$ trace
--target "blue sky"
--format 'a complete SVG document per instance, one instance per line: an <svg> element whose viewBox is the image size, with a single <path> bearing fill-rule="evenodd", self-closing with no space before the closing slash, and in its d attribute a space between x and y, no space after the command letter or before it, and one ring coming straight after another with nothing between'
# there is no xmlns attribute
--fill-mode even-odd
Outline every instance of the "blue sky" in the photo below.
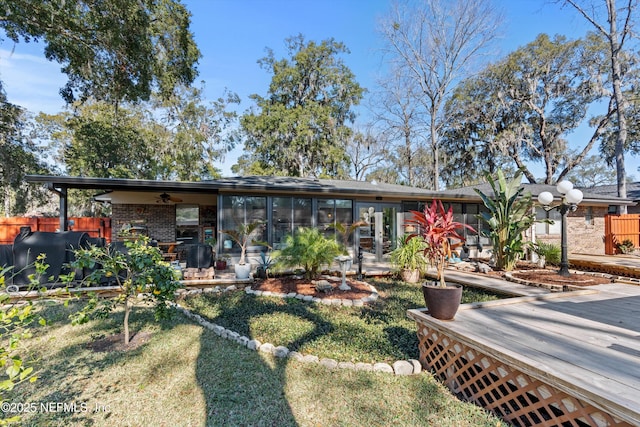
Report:
<svg viewBox="0 0 640 427"><path fill-rule="evenodd" d="M207 98L219 97L225 87L239 94L242 100L241 111L251 106L248 94L266 94L271 76L256 63L264 56L266 47L273 49L277 58L285 56L284 39L301 33L309 40L321 40L332 37L338 41L344 42L351 52L344 60L364 88L372 88L383 67L381 48L382 42L376 30L379 20L390 8L391 0L182 0L192 14L192 31L203 56L199 63L199 79L205 82ZM9 100L30 110L54 113L61 110L64 105L57 91L67 79L59 72L60 66L45 60L40 44L14 44L5 40L0 45L0 78L4 83ZM504 22L498 58L533 40L540 33L563 34L569 37L579 37L592 28L573 11L559 6L547 0L496 0L496 5L504 12ZM237 155L243 150L239 147L219 166L227 176ZM626 156L627 173L635 173L639 163L638 159ZM586 134L575 134L576 141L586 139Z"/></svg>

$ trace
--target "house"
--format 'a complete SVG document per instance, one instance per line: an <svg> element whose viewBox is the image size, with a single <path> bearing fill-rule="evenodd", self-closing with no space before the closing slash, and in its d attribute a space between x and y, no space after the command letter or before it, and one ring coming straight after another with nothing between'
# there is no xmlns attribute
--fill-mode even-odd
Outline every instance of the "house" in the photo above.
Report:
<svg viewBox="0 0 640 427"><path fill-rule="evenodd" d="M319 227L328 235L338 237L337 224L349 225L361 220L361 224L349 239L352 254L360 247L368 259L378 262L386 259L385 255L394 248L398 237L405 233L404 220L411 210L420 210L425 202L437 198L452 206L458 220L480 230L484 227L477 215L483 208L480 198L471 187L438 192L404 186L371 182L289 177L235 177L196 182L190 182L30 175L26 177L27 182L44 184L60 196L60 230L67 230L67 189L87 189L101 192L94 199L112 204L112 239L117 240L118 232L127 228L140 229L162 244L196 243L216 239L216 250L218 254L238 255L239 249L221 230L234 229L237 224L260 221L264 224L255 240L267 242L271 248L279 248L286 237L299 227ZM584 199L577 211L570 214L570 249L604 254L602 239L604 233L603 218L611 206L632 205L633 201L585 193ZM559 239L559 224L550 225L543 224L532 230L531 238ZM542 191L550 191L560 198L554 186L524 184L534 197ZM471 248L488 247L487 239L469 235L467 244ZM264 246L250 247L250 254L265 250ZM541 208L539 215L548 215Z"/></svg>

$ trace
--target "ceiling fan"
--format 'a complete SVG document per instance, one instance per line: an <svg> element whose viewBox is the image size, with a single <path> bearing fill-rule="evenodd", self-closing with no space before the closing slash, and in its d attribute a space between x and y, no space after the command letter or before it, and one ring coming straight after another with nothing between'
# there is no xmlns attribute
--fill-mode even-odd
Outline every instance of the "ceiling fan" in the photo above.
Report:
<svg viewBox="0 0 640 427"><path fill-rule="evenodd" d="M160 194L157 198L156 203L160 203L167 204L173 202L173 203L177 203L182 202L182 199L172 196L165 192L165 193Z"/></svg>

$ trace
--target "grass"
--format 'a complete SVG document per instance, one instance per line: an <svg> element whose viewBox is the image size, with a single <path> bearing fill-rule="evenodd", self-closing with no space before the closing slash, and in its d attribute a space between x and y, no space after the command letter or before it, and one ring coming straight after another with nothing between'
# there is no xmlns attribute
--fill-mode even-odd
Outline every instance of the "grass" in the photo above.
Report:
<svg viewBox="0 0 640 427"><path fill-rule="evenodd" d="M119 313L111 320L93 321L85 325L72 327L64 320L68 314L62 306L48 308L46 316L55 320L47 327L40 329L29 344L34 353L40 356L40 377L36 383L18 387L5 398L7 402L44 402L77 403L78 413L61 411L45 413L41 410L24 414L21 425L31 426L143 426L265 425L294 426L416 425L461 426L494 426L502 424L479 407L459 401L428 374L408 377L396 377L388 374L342 370L330 371L318 365L308 365L288 359L283 360L244 348L217 336L177 315L170 320L154 325L152 310L137 310L133 329L152 332L152 338L140 348L126 352L94 352L87 347L95 339L117 332L123 313Z"/></svg>
<svg viewBox="0 0 640 427"><path fill-rule="evenodd" d="M71 326L66 318L74 304L68 308L56 303L44 310L50 326L36 329L34 337L27 341L31 354L39 359L39 379L35 384L23 384L5 396L5 402L22 403L57 403L76 404L76 412L62 409L48 413L40 409L23 415L21 426L143 426L217 426L221 425L266 426L384 426L388 425L409 426L429 425L448 426L497 426L505 424L475 405L459 401L429 374L403 377L382 373L344 370L329 370L319 365L307 364L290 359L278 359L264 353L252 351L219 337L177 313L172 319L154 323L152 309L136 309L132 321L132 330L151 332L151 339L136 350L97 352L90 348L92 342L119 332L123 313L118 311L111 319L92 321L85 325ZM387 299L377 310L335 309L329 310L353 328L347 333L336 333L341 324L322 311L301 322L296 313L312 312L310 304L305 311L302 306L271 298L252 298L263 303L263 310L255 313L252 328L261 331L275 330L288 342L305 342L307 337L320 336L312 320L341 337L327 341L348 343L350 333L363 333L358 322L342 319L346 312L358 312L367 335L376 328L394 344L382 351L369 348L368 354L375 355L408 351L402 339L392 340L399 328L409 327L410 321L399 318L409 304L421 305L414 288L390 282L378 282L374 284ZM213 311L242 313L245 320L251 318L248 312L239 308L227 309L203 298ZM247 301L240 291L219 298L220 301ZM353 340L358 342L352 353L359 353L359 347L370 347L361 339ZM316 351L321 352L321 340L316 340ZM288 329L285 325L294 321L297 325ZM292 311L274 308L295 307Z"/></svg>
<svg viewBox="0 0 640 427"><path fill-rule="evenodd" d="M406 309L425 307L420 285L386 279L371 281L382 297L376 303L362 307L344 307L305 303L296 299L284 299L272 297L257 297L240 292L220 294L206 294L188 298L184 303L191 309L206 317L212 322L245 336L276 345L286 346L289 350L344 362L389 362L418 358L418 345L415 322L407 318ZM465 286L462 303L495 299L500 297Z"/></svg>

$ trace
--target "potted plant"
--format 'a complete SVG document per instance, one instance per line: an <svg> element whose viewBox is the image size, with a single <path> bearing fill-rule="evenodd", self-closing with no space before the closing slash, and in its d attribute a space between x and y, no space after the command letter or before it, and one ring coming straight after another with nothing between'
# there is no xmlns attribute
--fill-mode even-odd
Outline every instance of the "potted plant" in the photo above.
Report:
<svg viewBox="0 0 640 427"><path fill-rule="evenodd" d="M241 248L240 257L238 262L235 266L236 279L248 279L251 271L251 264L246 263L246 252L248 245L254 241L253 236L258 229L263 225L263 221L256 221L249 223L243 223L238 225L237 229L233 230L222 230L219 232L225 234Z"/></svg>
<svg viewBox="0 0 640 427"><path fill-rule="evenodd" d="M260 255L259 264L256 270L256 275L257 277L265 279L269 277L269 269L275 264L275 260L266 252L261 252Z"/></svg>
<svg viewBox="0 0 640 427"><path fill-rule="evenodd" d="M424 252L426 245L422 237L418 236L412 239L410 234L406 234L399 238L397 246L390 254L390 260L395 269L399 271L403 281L410 283L417 283L420 279L422 271L425 271L428 264L424 256Z"/></svg>
<svg viewBox="0 0 640 427"><path fill-rule="evenodd" d="M217 257L215 261L215 269L218 270L226 270L227 268L227 264L229 256L225 254L224 254L217 256Z"/></svg>
<svg viewBox="0 0 640 427"><path fill-rule="evenodd" d="M462 286L457 284L446 284L444 270L455 248L463 245L465 238L456 231L466 228L473 232L476 231L470 226L454 220L452 206L446 211L441 201L434 199L430 205L426 205L424 211L411 211L412 216L409 223L418 227L417 233L411 234L410 239L422 237L426 245L423 251L424 256L437 271L437 283L425 283L422 288L426 304L431 316L443 320L449 320L453 319L460 303L462 294ZM458 243L451 242L454 238Z"/></svg>

